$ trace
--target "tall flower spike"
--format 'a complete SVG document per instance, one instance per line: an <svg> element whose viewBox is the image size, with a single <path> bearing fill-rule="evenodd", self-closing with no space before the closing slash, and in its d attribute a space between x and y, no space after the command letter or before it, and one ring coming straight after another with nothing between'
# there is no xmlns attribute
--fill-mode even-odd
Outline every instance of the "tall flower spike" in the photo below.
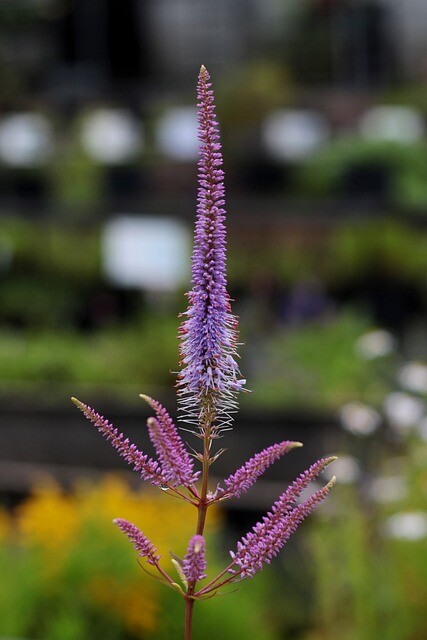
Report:
<svg viewBox="0 0 427 640"><path fill-rule="evenodd" d="M158 463L144 454L121 433L102 416L94 411L92 408L73 397L72 400L85 416L112 445L118 452L129 464L133 466L133 470L139 472L142 478L157 486L167 484L166 478L162 475L162 471Z"/></svg>
<svg viewBox="0 0 427 640"><path fill-rule="evenodd" d="M145 557L148 563L156 566L161 557L157 552L156 548L140 530L133 524L123 519L118 518L113 521L129 539L133 543L135 551L137 551L140 557Z"/></svg>
<svg viewBox="0 0 427 640"><path fill-rule="evenodd" d="M224 482L227 488L223 495L229 497L238 497L249 489L265 471L270 466L283 455L294 448L303 446L300 442L284 441L270 446L258 453L248 461L233 474L227 478ZM220 492L218 497L222 497Z"/></svg>
<svg viewBox="0 0 427 640"><path fill-rule="evenodd" d="M198 473L194 474L194 467L192 458L185 448L184 444L178 431L171 417L164 407L157 401L145 395L141 394L141 396L150 406L156 412L156 418L150 418L147 423L150 438L158 455L163 475L172 486L177 486L182 485L187 487L197 480Z"/></svg>
<svg viewBox="0 0 427 640"><path fill-rule="evenodd" d="M179 401L184 420L202 429L208 421L216 431L229 427L231 422L231 413L237 408L235 396L245 383L241 376L236 360L237 332L237 318L231 314L230 300L227 290L224 191L221 148L215 113L214 98L208 71L202 65L198 81L198 135L200 143L200 157L198 167L199 184L197 214L192 261L192 290L188 293L189 305L185 314L186 318L180 328L180 351L182 368L177 381Z"/></svg>
<svg viewBox="0 0 427 640"><path fill-rule="evenodd" d="M206 577L205 540L202 535L195 535L190 540L187 552L183 560L182 570L188 582L195 582Z"/></svg>
<svg viewBox="0 0 427 640"><path fill-rule="evenodd" d="M301 523L320 502L324 499L335 482L335 478L332 478L329 483L317 491L303 503L296 506L285 514L279 510L267 514L261 522L257 523L249 533L238 542L236 554L230 552L234 562L239 568L239 578L251 577L262 569L265 563L269 564L272 558L276 556Z"/></svg>

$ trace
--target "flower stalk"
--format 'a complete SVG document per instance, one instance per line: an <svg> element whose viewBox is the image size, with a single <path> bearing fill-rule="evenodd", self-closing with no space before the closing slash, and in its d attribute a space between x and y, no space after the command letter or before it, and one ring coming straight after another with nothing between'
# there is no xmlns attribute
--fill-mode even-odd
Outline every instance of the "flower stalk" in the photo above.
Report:
<svg viewBox="0 0 427 640"><path fill-rule="evenodd" d="M211 492L209 485L210 467L225 449L215 451L213 445L232 425L233 415L237 408L237 394L246 389L238 364L238 320L232 313L226 275L226 240L223 160L209 72L202 65L198 80L198 135L200 144L197 209L192 260L192 287L187 295L188 303L179 331L180 345L180 368L177 379L177 392L182 429L195 435L201 442L201 451L189 451L167 410L157 401L146 395L141 396L155 414L147 419L148 434L156 454L156 459L150 458L91 407L76 399L71 399L87 418L144 480L173 496L192 504L198 510L195 531L183 560L171 553L173 566L178 574L181 585L160 564L161 558L154 545L136 525L119 518L114 521L131 542L141 561L151 566L163 583L177 591L185 602L184 640L191 640L194 605L196 601L216 594L223 586L252 577L276 556L299 525L324 499L334 484L334 478L303 501L299 501L301 494L335 458L331 457L318 460L295 480L279 497L266 514L237 544L235 551L230 551L231 561L204 585L199 583L207 578L205 527L209 507L226 499L238 498L256 483L268 467L290 451L302 446L300 442L284 441L271 445L256 454ZM200 463L201 469L194 471L194 458Z"/></svg>

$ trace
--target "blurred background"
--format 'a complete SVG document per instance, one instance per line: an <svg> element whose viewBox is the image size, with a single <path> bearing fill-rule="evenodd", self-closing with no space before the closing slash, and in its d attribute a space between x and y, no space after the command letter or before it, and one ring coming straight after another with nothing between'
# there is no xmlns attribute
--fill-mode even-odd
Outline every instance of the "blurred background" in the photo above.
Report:
<svg viewBox="0 0 427 640"><path fill-rule="evenodd" d="M229 242L229 288L242 326L241 368L253 393L243 396L235 428L227 437L227 450L212 470L218 481L260 449L278 440L297 439L305 444L268 472L252 491L214 515L210 530L211 566L222 567L231 548L297 474L323 454L338 453L339 459L329 468L339 481L331 497L291 541L275 564L232 596L201 604L195 619L204 638L281 640L422 640L427 635L427 416L427 5L421 0L35 0L0 0L0 574L0 637L27 640L137 640L181 637L181 602L141 573L131 548L110 523L116 515L135 521L167 557L169 548L182 554L194 528L176 503L142 486L69 402L71 394L92 405L151 455L144 427L148 411L137 394L151 394L175 413L174 374L178 361L177 314L185 309L196 197L197 149L195 84L201 63L208 67L214 82L225 159Z"/></svg>

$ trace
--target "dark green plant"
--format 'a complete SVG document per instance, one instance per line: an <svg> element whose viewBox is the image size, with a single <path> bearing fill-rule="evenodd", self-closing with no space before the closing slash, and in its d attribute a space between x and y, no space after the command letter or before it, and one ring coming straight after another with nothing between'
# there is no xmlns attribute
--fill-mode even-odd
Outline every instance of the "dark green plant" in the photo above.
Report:
<svg viewBox="0 0 427 640"><path fill-rule="evenodd" d="M302 166L298 177L299 190L304 196L327 197L344 195L343 190L343 179L350 168L361 168L374 164L382 167L389 172L388 197L390 203L410 211L423 212L427 204L427 148L424 142L408 144L400 144L393 142L371 141L356 137L350 137L337 140Z"/></svg>

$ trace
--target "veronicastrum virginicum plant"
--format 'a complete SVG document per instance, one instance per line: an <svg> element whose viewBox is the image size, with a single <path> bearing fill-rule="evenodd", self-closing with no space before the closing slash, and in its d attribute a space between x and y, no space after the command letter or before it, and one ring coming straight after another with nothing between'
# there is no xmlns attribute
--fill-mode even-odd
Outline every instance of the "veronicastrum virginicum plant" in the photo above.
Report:
<svg viewBox="0 0 427 640"><path fill-rule="evenodd" d="M334 458L322 458L304 472L283 492L260 522L238 542L235 550L230 552L230 563L217 575L207 579L206 569L204 527L208 508L218 502L239 496L250 488L270 465L293 448L302 446L300 442L284 441L270 446L258 453L213 490L209 489L209 472L212 464L224 450L215 448L213 443L231 427L233 413L237 408L236 396L244 387L237 360L237 318L232 314L226 276L226 240L222 159L213 95L208 71L202 65L198 80L198 132L200 147L198 200L192 263L192 288L188 295L188 307L179 331L181 364L177 385L178 401L185 429L200 438L200 452L188 451L176 426L165 408L150 397L141 395L155 413L147 422L148 432L157 455L157 461L143 453L104 418L87 405L73 398L76 405L143 479L194 506L197 513L197 522L184 559L171 554L181 585L160 564L160 557L155 546L133 523L117 518L114 523L128 536L139 556L153 567L157 577L180 593L185 602L185 640L191 640L192 616L195 601L213 596L221 587L253 576L278 553L302 521L325 497L334 483L334 478L304 501L298 500L302 492ZM200 464L202 470L195 470L195 460Z"/></svg>

